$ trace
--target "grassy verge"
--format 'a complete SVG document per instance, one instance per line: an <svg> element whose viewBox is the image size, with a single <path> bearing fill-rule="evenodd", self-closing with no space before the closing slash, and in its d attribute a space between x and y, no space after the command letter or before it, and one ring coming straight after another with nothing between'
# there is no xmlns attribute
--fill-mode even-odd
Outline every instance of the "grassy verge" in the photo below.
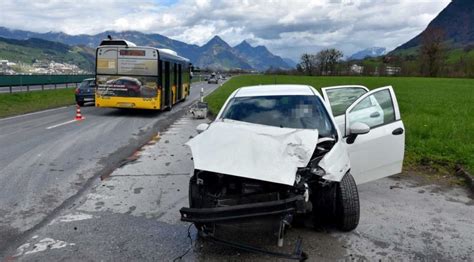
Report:
<svg viewBox="0 0 474 262"><path fill-rule="evenodd" d="M4 117L37 111L52 108L68 105L75 104L74 89L58 89L56 90L34 91L9 94L0 94L0 117Z"/></svg>
<svg viewBox="0 0 474 262"><path fill-rule="evenodd" d="M421 165L435 167L439 170L452 170L455 165L463 165L472 175L474 171L474 79L419 78L389 77L317 77L293 76L247 75L235 77L228 81L220 88L206 97L211 113L216 113L231 93L236 89L243 86L263 84L307 84L319 89L325 86L348 84L359 84L364 85L371 89L392 84L396 93L406 131L406 143L405 166L412 167Z"/></svg>

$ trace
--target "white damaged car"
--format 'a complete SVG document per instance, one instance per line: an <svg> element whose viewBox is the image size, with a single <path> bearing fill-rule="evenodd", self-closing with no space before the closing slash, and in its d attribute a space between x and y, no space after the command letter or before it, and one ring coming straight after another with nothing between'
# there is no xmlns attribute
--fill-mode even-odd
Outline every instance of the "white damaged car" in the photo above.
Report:
<svg viewBox="0 0 474 262"><path fill-rule="evenodd" d="M180 210L182 220L194 223L199 230L210 233L216 224L233 223L256 218L277 217L282 228L290 224L294 216L310 214L316 222L326 217L344 231L350 231L357 227L359 220L359 200L357 185L401 172L404 155L405 133L393 87L389 86L370 91L362 86L341 86L322 88L323 97L312 86L296 85L264 85L239 88L230 95L212 124L202 124L197 127L199 134L187 143L192 152L195 170L190 179L189 192L189 206Z"/></svg>

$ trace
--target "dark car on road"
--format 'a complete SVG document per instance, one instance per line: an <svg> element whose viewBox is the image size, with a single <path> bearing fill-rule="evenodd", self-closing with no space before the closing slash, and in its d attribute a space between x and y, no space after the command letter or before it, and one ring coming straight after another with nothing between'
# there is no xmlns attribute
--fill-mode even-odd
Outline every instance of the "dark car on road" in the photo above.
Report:
<svg viewBox="0 0 474 262"><path fill-rule="evenodd" d="M212 75L211 76L208 80L207 79L208 84L218 84L219 80L219 78L214 74Z"/></svg>
<svg viewBox="0 0 474 262"><path fill-rule="evenodd" d="M95 78L90 78L82 81L78 88L76 88L75 92L75 96L76 102L79 106L83 106L86 102L95 102L95 91L96 85Z"/></svg>

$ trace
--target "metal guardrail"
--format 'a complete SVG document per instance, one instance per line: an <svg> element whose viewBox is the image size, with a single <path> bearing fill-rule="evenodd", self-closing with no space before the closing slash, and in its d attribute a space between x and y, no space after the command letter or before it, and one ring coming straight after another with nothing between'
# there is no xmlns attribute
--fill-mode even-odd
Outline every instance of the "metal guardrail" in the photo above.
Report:
<svg viewBox="0 0 474 262"><path fill-rule="evenodd" d="M82 82L85 78L92 78L96 76L92 75L0 75L0 93L9 93L27 91L51 89L53 85L55 90L58 85L66 85L66 89L68 86L68 84L73 84ZM6 87L8 91L4 89ZM22 88L15 88L20 87Z"/></svg>

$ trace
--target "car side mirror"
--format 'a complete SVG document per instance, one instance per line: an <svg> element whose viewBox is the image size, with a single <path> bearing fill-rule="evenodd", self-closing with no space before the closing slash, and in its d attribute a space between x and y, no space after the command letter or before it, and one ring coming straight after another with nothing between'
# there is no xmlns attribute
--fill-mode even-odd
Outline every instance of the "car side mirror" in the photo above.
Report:
<svg viewBox="0 0 474 262"><path fill-rule="evenodd" d="M355 140L358 135L366 134L369 133L370 129L370 128L367 124L360 122L356 122L350 126L350 132L348 137L346 141L349 145L350 144L354 143Z"/></svg>
<svg viewBox="0 0 474 262"><path fill-rule="evenodd" d="M210 124L204 123L199 124L196 128L196 130L199 134L203 132L208 129L209 125Z"/></svg>

